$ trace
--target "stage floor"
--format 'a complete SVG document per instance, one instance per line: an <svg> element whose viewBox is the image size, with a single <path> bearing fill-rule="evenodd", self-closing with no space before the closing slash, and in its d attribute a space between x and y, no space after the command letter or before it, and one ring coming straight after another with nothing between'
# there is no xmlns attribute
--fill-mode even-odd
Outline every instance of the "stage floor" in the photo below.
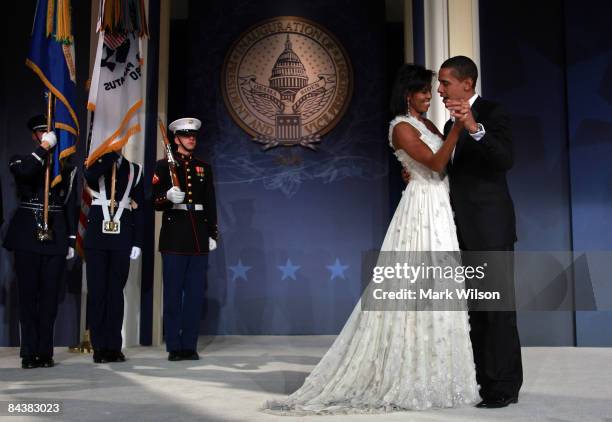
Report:
<svg viewBox="0 0 612 422"><path fill-rule="evenodd" d="M55 349L56 368L27 370L19 369L18 348L0 348L0 400L5 407L8 400L30 400L61 401L63 406L61 420L72 421L123 420L136 421L286 421L305 420L321 422L368 421L560 421L612 421L612 348L523 348L525 379L519 403L504 409L492 410L469 408L407 412L374 415L291 417L270 415L257 410L265 400L285 395L296 390L333 341L334 336L224 336L200 338L201 361L192 362L168 362L164 349L157 347L136 347L125 350L128 362L94 365L90 355L71 354L64 348ZM14 420L45 420L45 416L37 418L25 417Z"/></svg>

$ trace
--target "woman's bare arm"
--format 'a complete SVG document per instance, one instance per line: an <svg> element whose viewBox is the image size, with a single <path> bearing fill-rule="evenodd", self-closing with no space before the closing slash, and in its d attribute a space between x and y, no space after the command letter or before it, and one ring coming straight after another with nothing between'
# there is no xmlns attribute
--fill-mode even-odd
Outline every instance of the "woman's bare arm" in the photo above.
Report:
<svg viewBox="0 0 612 422"><path fill-rule="evenodd" d="M435 154L420 138L421 135L417 129L407 123L400 123L395 126L393 130L392 140L394 148L404 150L407 154L418 162L437 172L442 172L446 168L458 139L460 133L463 128L460 122L457 119L441 148Z"/></svg>

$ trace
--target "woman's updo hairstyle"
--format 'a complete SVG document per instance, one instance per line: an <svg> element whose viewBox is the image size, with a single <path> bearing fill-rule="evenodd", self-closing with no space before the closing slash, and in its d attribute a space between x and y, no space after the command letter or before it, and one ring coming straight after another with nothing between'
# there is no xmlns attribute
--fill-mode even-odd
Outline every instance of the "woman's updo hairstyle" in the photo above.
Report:
<svg viewBox="0 0 612 422"><path fill-rule="evenodd" d="M391 95L390 106L390 110L393 116L402 115L406 114L408 109L407 98L408 95L431 87L434 72L420 65L410 64L404 64L398 71L395 80Z"/></svg>

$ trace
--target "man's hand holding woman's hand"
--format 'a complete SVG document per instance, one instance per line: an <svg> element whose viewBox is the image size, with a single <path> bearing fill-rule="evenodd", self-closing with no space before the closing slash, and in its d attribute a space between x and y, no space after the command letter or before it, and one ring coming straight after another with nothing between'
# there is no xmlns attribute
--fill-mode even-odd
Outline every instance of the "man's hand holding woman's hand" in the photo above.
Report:
<svg viewBox="0 0 612 422"><path fill-rule="evenodd" d="M478 125L473 116L470 105L468 100L456 100L448 99L445 104L451 115L454 119L454 124L463 126L467 130L472 133L478 131Z"/></svg>

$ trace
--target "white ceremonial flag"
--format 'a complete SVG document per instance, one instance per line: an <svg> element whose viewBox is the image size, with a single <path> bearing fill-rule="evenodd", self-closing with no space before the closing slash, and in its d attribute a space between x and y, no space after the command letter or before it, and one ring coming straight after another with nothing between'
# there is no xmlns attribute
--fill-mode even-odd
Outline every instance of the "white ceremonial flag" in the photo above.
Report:
<svg viewBox="0 0 612 422"><path fill-rule="evenodd" d="M139 112L143 105L143 86L142 67L143 63L140 51L140 38L134 33L122 34L116 33L112 34L100 31L94 69L92 75L87 108L94 113L91 141L87 162L88 166L99 157L108 152L120 150L132 136L141 131Z"/></svg>

